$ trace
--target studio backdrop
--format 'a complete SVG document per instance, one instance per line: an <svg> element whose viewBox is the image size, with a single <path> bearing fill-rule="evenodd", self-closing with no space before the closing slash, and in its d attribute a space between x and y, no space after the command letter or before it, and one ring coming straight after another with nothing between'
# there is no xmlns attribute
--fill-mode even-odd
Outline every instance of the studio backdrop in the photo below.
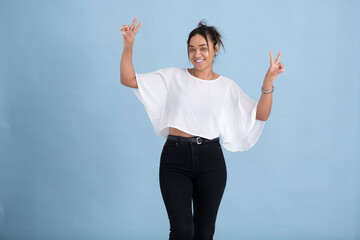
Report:
<svg viewBox="0 0 360 240"><path fill-rule="evenodd" d="M165 139L156 135L144 107L131 89L120 84L120 62L123 46L120 27L136 18L143 23L135 39L133 55L134 68L137 73L146 73L168 67L193 67L187 57L186 43L188 35L202 19L218 28L224 37L225 51L221 50L214 64L214 72L235 80L248 96L258 102L263 81L270 62L269 50L276 56L280 50L286 71L275 80L272 110L259 140L252 149L242 152L230 152L224 149L228 173L227 184L218 214L214 239L223 240L247 239L260 240L303 240L360 239L360 12L360 1L284 1L213 1L168 0L136 1L90 1L0 0L0 240L58 240L71 239L97 240L101 239L150 240L168 239L169 224L159 185L159 165L161 152Z"/></svg>

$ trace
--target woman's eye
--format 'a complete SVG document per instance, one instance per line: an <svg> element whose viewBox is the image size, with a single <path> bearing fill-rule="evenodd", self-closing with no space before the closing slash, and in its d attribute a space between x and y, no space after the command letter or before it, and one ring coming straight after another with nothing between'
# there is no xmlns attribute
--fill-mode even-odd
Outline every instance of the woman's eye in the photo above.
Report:
<svg viewBox="0 0 360 240"><path fill-rule="evenodd" d="M195 50L193 49L188 50L191 52Z"/></svg>
<svg viewBox="0 0 360 240"><path fill-rule="evenodd" d="M207 48L201 48L202 52L203 51L207 50Z"/></svg>

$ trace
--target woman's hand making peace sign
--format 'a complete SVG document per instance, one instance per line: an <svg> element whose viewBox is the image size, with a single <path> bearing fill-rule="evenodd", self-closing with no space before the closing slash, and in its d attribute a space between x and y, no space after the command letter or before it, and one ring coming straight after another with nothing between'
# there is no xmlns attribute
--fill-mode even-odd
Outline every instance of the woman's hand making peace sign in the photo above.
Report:
<svg viewBox="0 0 360 240"><path fill-rule="evenodd" d="M273 83L279 74L283 73L285 70L284 66L280 61L279 63L281 55L281 51L279 51L279 55L278 55L276 60L274 63L273 55L271 51L270 52L270 66L266 74L265 79L265 80L271 82L269 83Z"/></svg>
<svg viewBox="0 0 360 240"><path fill-rule="evenodd" d="M132 25L131 26L127 25L123 25L121 28L121 32L123 36L124 48L132 48L135 36L135 35L139 29L142 24L143 23L139 23L137 27L135 28L136 23L137 19L137 16L133 21Z"/></svg>

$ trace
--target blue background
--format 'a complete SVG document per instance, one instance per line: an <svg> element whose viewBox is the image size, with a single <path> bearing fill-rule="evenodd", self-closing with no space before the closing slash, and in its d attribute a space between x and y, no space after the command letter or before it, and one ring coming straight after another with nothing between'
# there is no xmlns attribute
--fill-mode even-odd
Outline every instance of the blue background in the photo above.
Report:
<svg viewBox="0 0 360 240"><path fill-rule="evenodd" d="M0 239L97 239L156 240L168 238L169 225L158 182L159 157L165 140L155 134L144 108L131 89L120 84L119 67L123 44L120 26L131 23L135 16L143 23L135 39L133 61L136 72L145 73L166 67L192 67L186 55L186 41L189 33L203 18L223 32L225 48L217 58L213 69L218 73L234 79L249 96L257 101L265 74L269 66L269 51L273 51L275 59L280 49L286 71L276 79L271 115L257 144L248 151L232 153L224 149L228 170L228 182L217 218L215 239L287 240L360 239L360 127L360 30L360 1L230 1L154 0L150 1L0 1Z"/></svg>

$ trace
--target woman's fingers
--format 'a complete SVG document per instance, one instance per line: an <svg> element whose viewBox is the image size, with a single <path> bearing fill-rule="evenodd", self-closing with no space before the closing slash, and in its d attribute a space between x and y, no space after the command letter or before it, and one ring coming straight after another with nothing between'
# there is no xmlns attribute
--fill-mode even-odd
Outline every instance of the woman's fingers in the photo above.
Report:
<svg viewBox="0 0 360 240"><path fill-rule="evenodd" d="M275 63L276 65L279 61L281 56L281 50L280 50L276 60Z"/></svg>
<svg viewBox="0 0 360 240"><path fill-rule="evenodd" d="M133 21L131 26L131 30L134 30L136 24L137 18L136 16Z"/></svg>
<svg viewBox="0 0 360 240"><path fill-rule="evenodd" d="M277 71L277 75L282 73L285 72L285 69L281 69Z"/></svg>
<svg viewBox="0 0 360 240"><path fill-rule="evenodd" d="M121 27L121 31L128 31L130 27L129 25L124 25Z"/></svg>
<svg viewBox="0 0 360 240"><path fill-rule="evenodd" d="M269 50L270 58L270 65L269 69L267 73L267 76L272 79L274 79L280 74L286 71L285 70L283 63L280 62L281 54L282 53L281 50L280 50L278 55L276 59L276 61L274 61L272 52L270 51Z"/></svg>
<svg viewBox="0 0 360 240"><path fill-rule="evenodd" d="M134 32L136 34L142 24L141 21L136 28Z"/></svg>
<svg viewBox="0 0 360 240"><path fill-rule="evenodd" d="M278 69L277 68L276 73L277 75L281 73L285 72L285 70L284 66L280 61L277 65Z"/></svg>
<svg viewBox="0 0 360 240"><path fill-rule="evenodd" d="M274 61L273 59L273 55L271 51L270 52L270 65L273 65Z"/></svg>
<svg viewBox="0 0 360 240"><path fill-rule="evenodd" d="M279 63L281 56L281 52L282 54L281 50L280 50L276 60L275 59L275 63L274 61L272 52L270 50L270 65L277 64Z"/></svg>
<svg viewBox="0 0 360 240"><path fill-rule="evenodd" d="M132 26L127 25L123 25L121 28L121 32L124 34L126 32L130 30L134 32L135 35L141 26L143 24L141 23L140 22L136 28L135 27L137 20L137 16L133 21L131 25Z"/></svg>
<svg viewBox="0 0 360 240"><path fill-rule="evenodd" d="M279 63L280 69L284 69L284 65L280 62Z"/></svg>

